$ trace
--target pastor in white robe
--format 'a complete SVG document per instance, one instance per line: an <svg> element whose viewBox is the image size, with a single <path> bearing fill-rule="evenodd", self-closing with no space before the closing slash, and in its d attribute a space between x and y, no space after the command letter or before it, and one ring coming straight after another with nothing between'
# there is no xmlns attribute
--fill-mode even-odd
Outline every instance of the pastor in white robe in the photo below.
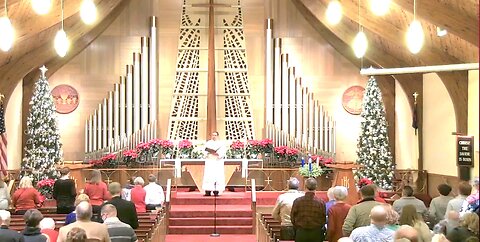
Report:
<svg viewBox="0 0 480 242"><path fill-rule="evenodd" d="M224 158L226 154L226 147L224 142L219 140L215 141L214 140L210 140L205 144L205 148L216 150L218 156L208 153L207 153L205 162L203 183L202 188L205 191L219 191L221 194L225 189L225 183L224 162Z"/></svg>

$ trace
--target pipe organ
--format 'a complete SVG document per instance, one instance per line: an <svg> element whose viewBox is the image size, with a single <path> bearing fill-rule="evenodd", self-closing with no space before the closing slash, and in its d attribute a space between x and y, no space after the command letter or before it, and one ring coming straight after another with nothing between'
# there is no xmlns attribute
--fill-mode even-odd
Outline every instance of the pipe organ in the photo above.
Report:
<svg viewBox="0 0 480 242"><path fill-rule="evenodd" d="M148 141L156 137L157 131L157 85L157 40L156 17L150 17L150 37L141 37L140 44L141 53L133 53L132 63L126 65L126 73L119 78L119 82L114 84L113 89L106 94L106 98L103 98L98 105L98 108L91 113L85 122L85 147L86 159L98 158L109 152L116 152L126 149L133 149L138 143Z"/></svg>
<svg viewBox="0 0 480 242"><path fill-rule="evenodd" d="M272 38L272 20L268 19L266 23L266 65L266 108L265 113L266 115L265 136L273 140L275 146L285 145L303 150L312 154L323 152L333 154L335 153L335 121L327 112L309 89L295 71L295 67L289 61L289 54L282 52L282 38Z"/></svg>

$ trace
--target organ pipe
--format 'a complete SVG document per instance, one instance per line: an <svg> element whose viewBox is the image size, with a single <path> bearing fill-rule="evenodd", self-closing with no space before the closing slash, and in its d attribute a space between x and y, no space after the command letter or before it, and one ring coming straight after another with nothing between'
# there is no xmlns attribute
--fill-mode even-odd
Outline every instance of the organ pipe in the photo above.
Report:
<svg viewBox="0 0 480 242"><path fill-rule="evenodd" d="M157 58L157 29L156 27L157 19L154 15L150 19L150 37L149 60L149 91L150 93L149 98L150 112L149 119L151 123L157 119L157 67L158 63ZM156 129L156 126L153 127Z"/></svg>
<svg viewBox="0 0 480 242"><path fill-rule="evenodd" d="M273 70L273 55L272 40L273 36L272 31L272 19L266 19L266 37L265 70L266 95L265 94L266 110L266 123L273 123L273 103L274 105L273 98Z"/></svg>
<svg viewBox="0 0 480 242"><path fill-rule="evenodd" d="M142 37L141 40L141 59L140 63L141 67L141 74L140 72L141 80L141 84L140 82L141 90L141 94L140 92L141 100L141 105L140 103L141 111L141 122L140 126L143 130L146 126L149 122L148 117L148 111L149 107L148 103L149 93L148 87L149 89L148 71L149 67L147 66L149 65L148 58L149 58L148 53L148 38L146 37Z"/></svg>
<svg viewBox="0 0 480 242"><path fill-rule="evenodd" d="M140 77L140 58L141 58L139 53L134 53L133 56L133 91L132 89L133 95L133 132L140 130L140 121L141 117L140 102L140 97L141 91L140 86L141 82Z"/></svg>

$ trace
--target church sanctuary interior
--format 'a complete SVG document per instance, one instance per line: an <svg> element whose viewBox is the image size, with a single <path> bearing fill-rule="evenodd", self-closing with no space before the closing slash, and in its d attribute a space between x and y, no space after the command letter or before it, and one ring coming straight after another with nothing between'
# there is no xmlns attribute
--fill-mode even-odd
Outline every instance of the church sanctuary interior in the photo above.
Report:
<svg viewBox="0 0 480 242"><path fill-rule="evenodd" d="M124 236L114 226L133 227L132 241L155 242L226 241L239 242L334 241L343 236L356 240L356 235L370 223L347 229L353 208L374 201L394 205L381 210L399 214L406 213L408 201L419 201L417 212L433 234L444 219L455 213L459 221L476 220L478 228L479 125L479 2L475 0L0 0L0 169L0 209L1 237L5 226L25 237L35 235L67 241L75 232L93 241L108 241L98 237L97 229L115 241ZM23 214L38 212L55 222L49 231L30 226ZM339 204L350 204L342 217L324 219ZM307 213L310 203L326 204L321 211ZM125 220L126 213L136 213L135 226ZM321 214L315 218L298 221L304 214ZM444 229L441 235L451 240L454 232ZM442 211L435 202L446 197ZM334 228L330 220L341 221L340 227ZM387 229L392 242L396 229ZM86 227L81 224L98 223L107 225ZM312 236L317 240L301 240L302 236ZM32 194L33 200L26 199L23 193ZM365 215L377 211L370 206ZM397 229L403 219L392 223ZM4 210L9 211L7 224Z"/></svg>

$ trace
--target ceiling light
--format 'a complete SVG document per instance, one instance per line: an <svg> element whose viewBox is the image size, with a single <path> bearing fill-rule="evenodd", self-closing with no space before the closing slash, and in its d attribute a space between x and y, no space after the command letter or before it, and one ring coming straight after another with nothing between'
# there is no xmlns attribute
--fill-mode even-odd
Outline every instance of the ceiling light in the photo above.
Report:
<svg viewBox="0 0 480 242"><path fill-rule="evenodd" d="M445 29L439 28L441 27L436 27L437 36L439 37L443 37L443 36L447 35L447 30Z"/></svg>
<svg viewBox="0 0 480 242"><path fill-rule="evenodd" d="M386 14L389 10L389 8L391 0L370 0L370 8L373 13L378 16L382 16Z"/></svg>
<svg viewBox="0 0 480 242"><path fill-rule="evenodd" d="M330 24L334 25L339 23L342 17L342 7L338 0L332 0L334 1L330 1L326 11L326 16L327 20Z"/></svg>
<svg viewBox="0 0 480 242"><path fill-rule="evenodd" d="M38 14L41 15L47 14L50 10L52 4L51 0L31 0L33 10Z"/></svg>
<svg viewBox="0 0 480 242"><path fill-rule="evenodd" d="M82 3L80 11L80 15L82 19L85 24L90 24L94 23L97 17L97 10L94 2L92 1L94 0L84 0Z"/></svg>
<svg viewBox="0 0 480 242"><path fill-rule="evenodd" d="M407 32L406 37L407 46L411 53L415 54L419 53L423 46L424 42L424 33L421 25L419 21L415 20L414 19L410 25Z"/></svg>
<svg viewBox="0 0 480 242"><path fill-rule="evenodd" d="M358 32L354 39L353 44L352 43L354 53L357 58L362 58L365 54L368 48L368 41L366 36L362 28L362 30Z"/></svg>
<svg viewBox="0 0 480 242"><path fill-rule="evenodd" d="M419 21L416 20L416 0L413 1L414 4L413 9L413 20L410 25L407 31L406 38L406 40L407 46L411 53L416 54L422 49L424 42L424 33L421 25Z"/></svg>
<svg viewBox="0 0 480 242"><path fill-rule="evenodd" d="M67 53L70 45L70 43L67 36L65 31L64 30L64 4L63 0L61 0L61 15L62 19L61 24L61 28L57 33L54 40L54 46L57 53L60 57L64 57Z"/></svg>
<svg viewBox="0 0 480 242"><path fill-rule="evenodd" d="M9 50L12 46L14 41L14 30L10 20L9 21L7 10L7 1L5 0L5 16L0 18L0 33L2 33L0 39L0 49L5 52Z"/></svg>

